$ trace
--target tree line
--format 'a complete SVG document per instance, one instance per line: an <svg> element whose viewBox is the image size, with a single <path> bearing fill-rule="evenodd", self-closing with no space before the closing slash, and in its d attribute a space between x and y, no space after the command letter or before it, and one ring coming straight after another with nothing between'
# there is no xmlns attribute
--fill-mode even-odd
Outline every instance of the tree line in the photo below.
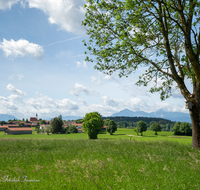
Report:
<svg viewBox="0 0 200 190"><path fill-rule="evenodd" d="M164 131L172 131L173 125L174 127L175 122L173 122L173 121L161 118L142 117L126 117L120 116L122 117L117 116L119 117L102 117L103 120L110 119L110 120L114 120L116 123L118 128L127 128L132 129L136 128L139 121L144 121L147 125L147 129L149 130L151 125L155 122L159 124L161 126L161 130Z"/></svg>

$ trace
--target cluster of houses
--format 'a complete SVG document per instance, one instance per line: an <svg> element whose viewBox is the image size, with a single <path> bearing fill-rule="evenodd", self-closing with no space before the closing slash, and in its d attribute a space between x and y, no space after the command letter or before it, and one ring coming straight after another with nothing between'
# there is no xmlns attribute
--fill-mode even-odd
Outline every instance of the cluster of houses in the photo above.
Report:
<svg viewBox="0 0 200 190"><path fill-rule="evenodd" d="M46 124L44 124L40 125L40 121L36 118L38 117L30 117L29 122L29 123L22 121L16 121L8 122L2 126L0 124L0 131L4 131L4 134L32 134L32 128L30 127L34 127L39 126L41 131L42 130L44 129L48 126L50 126L50 121L47 121L46 119ZM67 128L72 125L76 126L77 130L78 128L78 133L82 133L82 124L78 124L74 121L65 121L63 127ZM102 129L102 131L106 131L106 127L108 126L104 126Z"/></svg>
<svg viewBox="0 0 200 190"><path fill-rule="evenodd" d="M0 125L0 131L4 131L4 134L32 134L32 128L30 127L35 127L39 125L39 121L36 117L32 117L29 119L29 123L27 123L23 121L17 121L7 122L7 123L2 125L1 127Z"/></svg>

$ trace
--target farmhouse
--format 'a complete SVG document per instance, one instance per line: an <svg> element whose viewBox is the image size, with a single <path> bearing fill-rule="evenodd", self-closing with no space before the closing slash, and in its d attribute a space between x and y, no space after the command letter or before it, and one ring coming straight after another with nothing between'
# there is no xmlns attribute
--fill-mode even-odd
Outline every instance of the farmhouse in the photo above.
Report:
<svg viewBox="0 0 200 190"><path fill-rule="evenodd" d="M22 127L32 127L32 124L30 123L22 123Z"/></svg>
<svg viewBox="0 0 200 190"><path fill-rule="evenodd" d="M18 128L20 126L16 124L4 124L3 127L10 128Z"/></svg>
<svg viewBox="0 0 200 190"><path fill-rule="evenodd" d="M17 128L7 128L4 130L4 134L32 134L32 129L28 127L19 127Z"/></svg>
<svg viewBox="0 0 200 190"><path fill-rule="evenodd" d="M82 129L82 124L72 124L78 129Z"/></svg>
<svg viewBox="0 0 200 190"><path fill-rule="evenodd" d="M78 133L82 133L83 132L82 129L78 128Z"/></svg>
<svg viewBox="0 0 200 190"><path fill-rule="evenodd" d="M8 126L0 126L0 131L4 131L7 127Z"/></svg>
<svg viewBox="0 0 200 190"><path fill-rule="evenodd" d="M14 123L10 124L5 124L2 126L0 126L0 131L3 131L7 128L16 128L20 127L16 124L12 124Z"/></svg>

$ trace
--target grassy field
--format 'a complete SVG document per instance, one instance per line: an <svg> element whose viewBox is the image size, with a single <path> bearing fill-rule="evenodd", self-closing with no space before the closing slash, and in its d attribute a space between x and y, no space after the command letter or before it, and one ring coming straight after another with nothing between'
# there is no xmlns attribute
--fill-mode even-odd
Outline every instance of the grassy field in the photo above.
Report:
<svg viewBox="0 0 200 190"><path fill-rule="evenodd" d="M118 128L118 130L113 134L115 135L104 134L100 134L98 135L98 139L110 140L125 139L129 140L130 139L140 141L154 141L156 140L173 141L185 143L192 143L192 137L188 136L175 136L174 137L173 132L165 132L167 131L158 132L158 135L156 136L153 131L148 131L144 132L142 137L137 135L132 129ZM12 138L19 139L60 139L87 139L87 135L85 133L65 134L49 134L51 135L43 134L37 134L34 130L32 135L4 135L4 132L0 132L0 139L3 138L9 138L14 139Z"/></svg>
<svg viewBox="0 0 200 190"><path fill-rule="evenodd" d="M129 129L119 129L115 135L111 135L103 134L99 135L97 140L87 140L86 134L73 134L51 135L42 134L24 135L4 135L0 132L0 153L1 157L0 168L0 189L56 189L75 189L79 190L83 189L100 190L98 189L129 190L137 189L145 190L160 189L164 190L191 189L191 190L200 189L200 150L191 148L191 137L178 138L170 137L174 135L169 132L161 132L158 136L154 136L152 131L145 132L143 137L129 136L130 135L135 135L133 131Z"/></svg>

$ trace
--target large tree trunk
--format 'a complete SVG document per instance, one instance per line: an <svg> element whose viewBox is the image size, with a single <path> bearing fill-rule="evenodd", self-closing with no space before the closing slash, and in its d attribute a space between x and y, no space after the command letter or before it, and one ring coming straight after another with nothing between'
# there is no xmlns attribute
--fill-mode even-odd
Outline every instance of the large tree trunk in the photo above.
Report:
<svg viewBox="0 0 200 190"><path fill-rule="evenodd" d="M200 109L196 108L199 107L194 105L192 108L192 109L189 110L190 115L192 124L192 147L195 148L200 148Z"/></svg>

